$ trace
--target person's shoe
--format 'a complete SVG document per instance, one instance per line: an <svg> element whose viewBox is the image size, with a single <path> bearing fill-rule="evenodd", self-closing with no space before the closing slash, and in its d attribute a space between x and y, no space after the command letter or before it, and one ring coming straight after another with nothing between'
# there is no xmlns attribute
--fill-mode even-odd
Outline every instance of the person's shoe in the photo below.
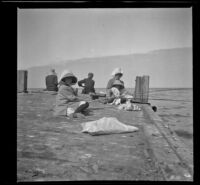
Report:
<svg viewBox="0 0 200 185"><path fill-rule="evenodd" d="M152 106L153 111L156 112L157 112L157 107L156 106Z"/></svg>

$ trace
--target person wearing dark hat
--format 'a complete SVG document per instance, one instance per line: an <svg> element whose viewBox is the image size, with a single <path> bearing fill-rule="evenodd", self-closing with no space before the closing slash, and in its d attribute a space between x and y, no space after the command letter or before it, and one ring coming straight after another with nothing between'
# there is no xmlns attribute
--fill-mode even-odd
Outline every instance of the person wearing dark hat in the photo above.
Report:
<svg viewBox="0 0 200 185"><path fill-rule="evenodd" d="M77 93L77 91L71 86L74 85L77 83L77 78L71 71L65 70L61 75L59 79L59 86L58 93L56 97L56 105L54 111L54 116L61 116L76 117L83 116L83 114L79 114L79 113L83 113L84 110L89 107L89 103L78 98Z"/></svg>
<svg viewBox="0 0 200 185"><path fill-rule="evenodd" d="M117 97L119 97L127 99L133 98L133 97L130 92L128 92L124 86L124 83L120 80L115 80L112 86L111 91L112 96Z"/></svg>
<svg viewBox="0 0 200 185"><path fill-rule="evenodd" d="M124 83L119 80L115 80L112 85L112 86L110 90L110 97L108 103L110 103L114 101L115 99L119 98L121 99L121 103L124 103L126 100L122 97L122 93L124 90Z"/></svg>
<svg viewBox="0 0 200 185"><path fill-rule="evenodd" d="M124 90L124 83L123 83L119 80L115 80L112 86L111 91L111 96L113 96L117 98L118 97L120 97L122 90L123 88Z"/></svg>
<svg viewBox="0 0 200 185"><path fill-rule="evenodd" d="M46 84L46 89L44 90L49 91L58 91L58 86L57 88L58 83L57 76L54 69L51 69L51 73L50 74L46 76L45 80Z"/></svg>
<svg viewBox="0 0 200 185"><path fill-rule="evenodd" d="M112 85L111 89L110 90L110 95L108 99L107 103L111 103L116 99L120 99L120 103L125 103L127 100L128 95L129 97L131 96L132 98L131 94L130 96L129 93L124 87L124 83L120 80L115 80Z"/></svg>
<svg viewBox="0 0 200 185"><path fill-rule="evenodd" d="M93 73L88 73L88 78L86 78L82 80L78 81L78 85L81 87L83 87L82 94L96 93L95 92L95 87L94 89L95 81L92 79L94 75Z"/></svg>
<svg viewBox="0 0 200 185"><path fill-rule="evenodd" d="M111 93L111 89L113 86L113 82L114 84L115 80L119 80L124 86L124 82L121 80L119 79L123 76L123 72L122 69L118 67L119 68L116 68L112 71L111 76L114 77L110 79L107 84L106 88L107 96L110 97L112 92Z"/></svg>

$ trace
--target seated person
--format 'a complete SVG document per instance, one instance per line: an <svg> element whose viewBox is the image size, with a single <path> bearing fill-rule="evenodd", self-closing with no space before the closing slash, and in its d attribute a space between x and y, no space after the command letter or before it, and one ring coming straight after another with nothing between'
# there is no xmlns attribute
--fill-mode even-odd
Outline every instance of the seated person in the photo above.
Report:
<svg viewBox="0 0 200 185"><path fill-rule="evenodd" d="M112 73L113 78L108 81L106 89L107 95L109 98L111 95L111 89L115 80L119 80L120 82L124 84L125 83L121 80L119 79L123 76L123 72L121 68L115 68Z"/></svg>
<svg viewBox="0 0 200 185"><path fill-rule="evenodd" d="M94 73L88 73L88 78L86 78L82 80L78 81L78 85L81 87L83 87L82 94L84 94L95 93L94 84L95 86L95 81L92 79L94 75L92 74Z"/></svg>
<svg viewBox="0 0 200 185"><path fill-rule="evenodd" d="M89 103L85 101L83 101L77 97L77 90L76 90L71 86L77 83L77 77L75 77L73 73L67 70L65 70L61 75L59 82L59 86L58 93L56 97L56 105L54 111L54 116L66 116L74 118L75 117L81 117L84 115L82 114L85 109L89 107Z"/></svg>
<svg viewBox="0 0 200 185"><path fill-rule="evenodd" d="M119 80L115 80L113 84L109 94L110 94L108 101L108 103L112 103L115 99L120 99L121 104L122 103L125 103L127 99L128 96L129 98L132 97L129 93L124 87L124 83L123 83Z"/></svg>
<svg viewBox="0 0 200 185"><path fill-rule="evenodd" d="M52 69L50 74L48 76L47 75L45 79L46 85L46 89L44 90L51 91L58 91L58 89L57 84L58 86L57 76L54 69Z"/></svg>

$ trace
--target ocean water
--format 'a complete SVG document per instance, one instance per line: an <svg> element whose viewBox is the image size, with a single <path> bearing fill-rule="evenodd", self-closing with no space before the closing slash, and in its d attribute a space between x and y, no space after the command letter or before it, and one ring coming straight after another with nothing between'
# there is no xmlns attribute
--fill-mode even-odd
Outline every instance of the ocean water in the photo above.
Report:
<svg viewBox="0 0 200 185"><path fill-rule="evenodd" d="M193 150L193 89L191 88L151 88L149 91L149 102L153 107L153 105L157 107L157 111L156 114L158 114L163 121L164 124L169 126L170 129L174 131L177 135L178 138L182 140L189 149ZM126 89L131 93L135 92L134 91L134 89L128 88L130 89ZM96 90L99 91L104 91L105 93L105 89L100 89L100 88Z"/></svg>
<svg viewBox="0 0 200 185"><path fill-rule="evenodd" d="M193 90L188 88L189 89L183 89L179 88L181 89L150 89L149 98L149 102L153 105L157 106L158 110L157 113L162 119L177 135L187 146L189 148L193 151Z"/></svg>

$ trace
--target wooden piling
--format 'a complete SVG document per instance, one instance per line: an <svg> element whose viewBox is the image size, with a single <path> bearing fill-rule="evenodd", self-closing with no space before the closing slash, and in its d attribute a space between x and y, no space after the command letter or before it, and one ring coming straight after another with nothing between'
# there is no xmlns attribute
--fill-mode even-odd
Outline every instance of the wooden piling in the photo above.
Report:
<svg viewBox="0 0 200 185"><path fill-rule="evenodd" d="M148 103L149 91L149 76L143 76L141 77L137 76L136 78L135 91L135 95L134 97L135 101L142 103Z"/></svg>
<svg viewBox="0 0 200 185"><path fill-rule="evenodd" d="M17 79L17 92L27 92L27 83L28 71L24 70L18 70Z"/></svg>

